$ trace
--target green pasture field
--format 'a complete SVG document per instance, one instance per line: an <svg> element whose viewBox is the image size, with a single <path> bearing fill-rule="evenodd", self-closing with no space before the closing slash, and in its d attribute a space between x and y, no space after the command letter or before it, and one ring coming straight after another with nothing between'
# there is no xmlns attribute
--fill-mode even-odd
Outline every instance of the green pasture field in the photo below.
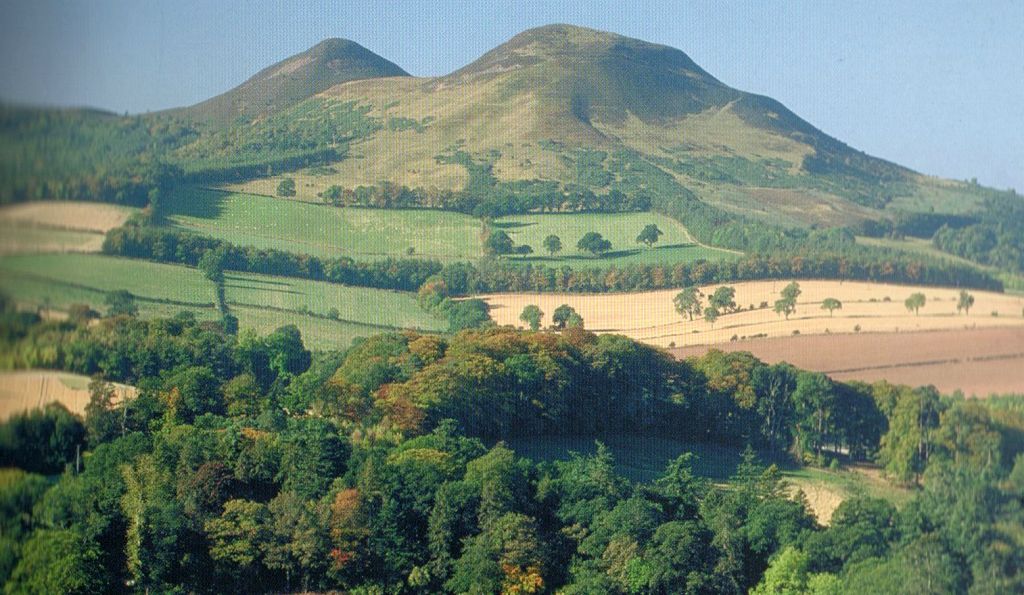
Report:
<svg viewBox="0 0 1024 595"><path fill-rule="evenodd" d="M249 306L231 305L231 312L238 318L240 329L245 330L251 329L261 336L267 335L283 325L293 324L300 332L306 347L313 350L339 350L347 348L356 337L367 337L392 330L390 328L341 320L337 321L313 316L293 311L281 311Z"/></svg>
<svg viewBox="0 0 1024 595"><path fill-rule="evenodd" d="M272 249L329 258L345 256L358 260L377 260L389 257L406 257L412 247L412 256L447 261L476 259L481 255L480 222L468 215L424 209L387 210L359 208L340 208L281 198L198 189L192 188L173 193L162 202L161 212L172 227L224 240L238 245Z"/></svg>
<svg viewBox="0 0 1024 595"><path fill-rule="evenodd" d="M682 454L691 452L696 456L694 472L716 483L726 482L734 475L742 457L742 449L721 445L687 442L660 437L629 434L611 434L596 438L608 447L615 460L617 472L634 482L643 483L654 481L663 474L667 464ZM819 485L847 496L862 494L886 499L898 505L909 500L910 491L889 485L882 480L874 481L854 471L798 467L787 460L761 460L765 464L776 463L784 479L803 485ZM518 455L538 461L568 460L572 452L587 456L596 452L595 438L553 436L537 436L509 440L508 444Z"/></svg>
<svg viewBox="0 0 1024 595"><path fill-rule="evenodd" d="M344 286L330 283L298 279L229 272L225 278L226 299L234 311L235 305L245 305L264 308L270 310L286 310L300 313L307 311L315 316L326 317L332 308L337 310L339 319L365 326L396 328L415 328L431 331L438 331L444 329L443 321L420 308L413 294L380 289ZM334 321L324 320L325 324Z"/></svg>
<svg viewBox="0 0 1024 595"><path fill-rule="evenodd" d="M628 213L582 213L513 215L498 219L493 226L505 231L517 245L530 245L534 251L533 255L510 257L516 260L585 266L599 266L633 264L671 264L705 259L710 261L736 258L737 254L731 251L707 247L697 244L682 224L666 216L652 212ZM611 251L599 258L578 250L576 244L584 234L593 231L599 233L613 245ZM652 249L637 243L636 238L643 228L652 222L664 233ZM543 239L552 234L560 237L563 247L562 251L552 256L543 248Z"/></svg>
<svg viewBox="0 0 1024 595"><path fill-rule="evenodd" d="M0 288L17 300L40 304L48 297L52 306L59 309L73 303L86 303L101 311L105 310L103 303L107 292L124 289L138 297L140 309L151 307L147 302L160 301L171 308L155 308L161 313L169 309L172 313L186 307L193 308L212 307L216 300L215 286L196 269L180 266L93 254L42 254L38 255L13 255L0 258Z"/></svg>
<svg viewBox="0 0 1024 595"><path fill-rule="evenodd" d="M215 287L199 270L189 267L99 255L65 254L11 255L0 258L0 290L21 304L63 311L72 304L86 304L104 313L106 292L124 289L134 294L142 317L170 317L183 310L193 311L199 319L216 320L221 316L215 306ZM293 324L301 330L306 346L316 349L344 349L356 337L376 334L399 328L416 328L428 331L443 330L444 322L419 308L412 294L369 288L356 288L321 282L248 274L229 273L226 277L225 290L231 312L239 318L240 327L266 334L283 325ZM339 311L339 321L325 317L332 307Z"/></svg>

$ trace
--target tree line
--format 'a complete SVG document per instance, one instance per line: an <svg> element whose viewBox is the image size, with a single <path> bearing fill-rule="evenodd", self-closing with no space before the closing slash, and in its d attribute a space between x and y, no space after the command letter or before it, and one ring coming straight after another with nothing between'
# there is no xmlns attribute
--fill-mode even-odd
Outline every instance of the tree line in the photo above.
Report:
<svg viewBox="0 0 1024 595"><path fill-rule="evenodd" d="M431 277L437 276L444 281L445 295L459 296L490 292L524 291L577 292L604 292L675 288L724 282L778 278L809 279L817 278L909 283L930 286L958 286L1001 291L1002 283L987 273L972 267L941 260L930 260L897 254L884 256L867 254L819 253L811 255L750 255L727 261L708 262L700 260L672 265L633 264L622 266L579 268L507 261L500 259L485 259L475 264L466 262L443 264L437 261L409 258L362 262L347 258L325 259L270 249L244 248L216 239L156 227L128 225L108 232L102 250L107 254L196 266L206 251L217 250L224 252L224 267L229 270L321 280L352 285L416 291Z"/></svg>

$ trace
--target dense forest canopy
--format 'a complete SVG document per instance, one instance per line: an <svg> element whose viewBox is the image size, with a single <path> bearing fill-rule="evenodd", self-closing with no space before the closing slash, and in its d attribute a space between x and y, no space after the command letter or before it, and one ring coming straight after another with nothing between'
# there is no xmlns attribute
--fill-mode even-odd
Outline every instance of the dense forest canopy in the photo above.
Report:
<svg viewBox="0 0 1024 595"><path fill-rule="evenodd" d="M354 592L567 593L794 592L886 592L909 588L931 592L1014 592L1024 587L1020 526L1024 521L1024 408L1019 399L965 400L922 388L839 382L783 364L768 365L745 353L718 353L683 361L619 336L596 336L581 329L529 332L496 327L443 336L405 332L368 337L342 353L308 351L293 326L264 336L227 334L219 322L198 322L188 314L148 321L121 314L97 322L43 322L33 315L6 310L0 335L8 366L44 366L95 375L84 419L56 406L15 416L0 426L0 464L16 467L0 472L1 573L9 592L268 592L335 589ZM541 433L591 436L630 431L747 449L726 488L696 474L693 454L677 458L653 483L633 483L618 475L608 449L551 463L517 457L500 439ZM890 480L919 488L903 507L864 495L847 499L823 528L768 462L783 460L816 466L877 459ZM119 380L140 387L136 398L118 401L105 382Z"/></svg>

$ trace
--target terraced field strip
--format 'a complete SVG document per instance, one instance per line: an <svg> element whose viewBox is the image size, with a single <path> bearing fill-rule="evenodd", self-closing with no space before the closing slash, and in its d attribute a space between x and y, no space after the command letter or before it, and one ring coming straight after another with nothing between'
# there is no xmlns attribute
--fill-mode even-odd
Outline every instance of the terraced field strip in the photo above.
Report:
<svg viewBox="0 0 1024 595"><path fill-rule="evenodd" d="M124 289L135 295L137 300L186 307L212 307L215 302L215 287L196 269L173 265L100 255L70 254L47 254L43 255L17 255L0 258L0 287L18 300L42 302L47 297L56 308L76 302L101 305L107 292Z"/></svg>

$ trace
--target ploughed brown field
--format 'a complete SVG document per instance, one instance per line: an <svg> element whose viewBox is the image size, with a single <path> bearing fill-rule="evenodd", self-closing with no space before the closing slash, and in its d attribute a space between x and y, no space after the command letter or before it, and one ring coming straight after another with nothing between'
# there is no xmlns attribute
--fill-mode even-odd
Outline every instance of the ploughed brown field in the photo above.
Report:
<svg viewBox="0 0 1024 595"><path fill-rule="evenodd" d="M678 358L700 355L712 348L728 351L749 351L761 360L771 363L785 361L801 368L823 372L837 380L886 381L914 386L933 385L945 394L960 389L967 395L984 396L995 393L1024 393L1024 327L987 328L914 332L801 336L782 338L765 338L707 346L695 346L671 350Z"/></svg>

